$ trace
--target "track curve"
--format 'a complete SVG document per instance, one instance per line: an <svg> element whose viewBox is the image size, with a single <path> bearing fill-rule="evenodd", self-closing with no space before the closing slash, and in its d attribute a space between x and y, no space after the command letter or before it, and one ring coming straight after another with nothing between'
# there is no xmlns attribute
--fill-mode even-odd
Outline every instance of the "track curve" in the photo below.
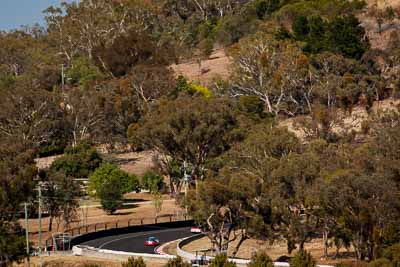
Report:
<svg viewBox="0 0 400 267"><path fill-rule="evenodd" d="M147 226L143 228L143 231L134 233L116 235L99 238L82 243L82 245L85 245L102 249L106 249L111 250L128 252L143 253L156 254L154 247L149 247L144 244L146 238L153 236L159 239L161 244L183 238L193 235L190 231L190 227L180 227L170 228L154 226Z"/></svg>

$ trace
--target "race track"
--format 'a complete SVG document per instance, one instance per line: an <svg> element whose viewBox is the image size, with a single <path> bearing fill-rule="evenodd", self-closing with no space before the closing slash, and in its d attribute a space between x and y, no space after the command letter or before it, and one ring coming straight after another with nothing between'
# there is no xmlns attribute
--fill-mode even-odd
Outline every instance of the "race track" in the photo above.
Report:
<svg viewBox="0 0 400 267"><path fill-rule="evenodd" d="M102 249L106 249L120 251L142 253L156 254L155 251L155 247L147 247L144 243L146 238L153 236L159 239L161 244L162 245L168 242L186 237L193 235L190 231L190 227L168 228L164 227L152 226L147 226L140 232L119 235L115 235L106 237L99 238L82 243L81 245L85 245Z"/></svg>

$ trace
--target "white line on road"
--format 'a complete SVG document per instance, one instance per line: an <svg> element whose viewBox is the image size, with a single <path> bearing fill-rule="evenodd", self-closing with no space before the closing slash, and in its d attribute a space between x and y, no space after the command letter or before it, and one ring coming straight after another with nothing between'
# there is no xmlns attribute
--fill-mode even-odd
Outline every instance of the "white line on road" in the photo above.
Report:
<svg viewBox="0 0 400 267"><path fill-rule="evenodd" d="M121 240L128 239L134 237L138 237L147 235L152 234L165 232L172 231L170 232L182 231L182 229L167 229L165 230L155 231L151 231L146 233L134 234L133 235L120 238L111 240L104 243L100 246L99 245L99 249L101 249L105 246L114 242L120 241Z"/></svg>

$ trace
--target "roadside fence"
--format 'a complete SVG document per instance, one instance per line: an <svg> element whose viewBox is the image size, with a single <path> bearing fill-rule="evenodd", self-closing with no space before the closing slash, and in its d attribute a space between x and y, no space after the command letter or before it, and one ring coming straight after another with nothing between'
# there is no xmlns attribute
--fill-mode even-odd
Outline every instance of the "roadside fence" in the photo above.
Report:
<svg viewBox="0 0 400 267"><path fill-rule="evenodd" d="M91 233L114 229L125 228L132 226L143 226L164 223L186 221L192 219L184 215L174 215L170 214L156 217L133 218L129 219L118 220L110 222L106 222L84 225L76 226L65 231L62 234L71 238ZM49 237L45 242L45 248L52 250L55 248L54 243L54 237ZM58 243L58 247L60 247Z"/></svg>

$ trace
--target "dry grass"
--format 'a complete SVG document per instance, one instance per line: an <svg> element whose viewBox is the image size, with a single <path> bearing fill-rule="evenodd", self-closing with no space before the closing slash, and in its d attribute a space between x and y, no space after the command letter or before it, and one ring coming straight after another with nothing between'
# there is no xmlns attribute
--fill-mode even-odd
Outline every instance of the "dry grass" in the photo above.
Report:
<svg viewBox="0 0 400 267"><path fill-rule="evenodd" d="M396 99L388 99L381 101L375 101L371 110L371 114L368 114L364 107L359 106L355 107L350 115L344 115L340 110L338 114L343 117L343 121L333 127L333 131L339 133L345 129L349 132L353 130L358 133L362 131L362 123L367 120L371 119L371 116L378 114L383 111L396 110L400 105L400 100ZM290 131L296 134L296 136L302 139L305 137L305 132L301 128L297 126L299 120L304 119L310 119L310 116L298 116L296 117L282 120L279 124L281 126L287 127Z"/></svg>
<svg viewBox="0 0 400 267"><path fill-rule="evenodd" d="M170 255L177 255L177 243L180 241L175 241L170 243L164 247L162 249L163 252Z"/></svg>
<svg viewBox="0 0 400 267"><path fill-rule="evenodd" d="M398 0L366 0L367 4L370 6L375 6L380 9L383 9L389 6L396 7L396 6L400 6L400 1Z"/></svg>
<svg viewBox="0 0 400 267"><path fill-rule="evenodd" d="M245 241L240 248L237 257L247 259L251 258L252 253L256 251L264 251L274 260L275 260L282 256L286 256L290 257L294 255L295 251L290 254L287 253L287 249L286 242L283 241L277 242L271 245L268 242L252 239ZM323 247L321 239L315 239L305 245L306 250L310 252L317 261L321 264L333 264L341 262L354 262L353 253L343 249L339 252L344 256L340 259L333 260L332 258L326 259L323 258ZM209 238L205 237L194 241L190 243L183 247L184 250L194 253L201 250L210 249L211 245ZM230 246L227 253L231 255L233 249L237 242L233 242ZM330 256L335 254L335 248L329 248L328 252Z"/></svg>
<svg viewBox="0 0 400 267"><path fill-rule="evenodd" d="M75 256L51 256L49 257L44 257L43 260L44 266L61 267L80 267L91 264L95 264L102 267L122 267L122 261L115 260L111 260L92 258L86 258ZM165 263L156 262L150 261L146 261L147 266L156 267L160 267L165 266ZM31 267L39 267L40 265L39 258L34 256L31 260ZM21 267L26 266L26 262L23 263L14 265L14 266Z"/></svg>
<svg viewBox="0 0 400 267"><path fill-rule="evenodd" d="M150 169L154 166L152 159L154 155L154 151L144 151L142 152L137 152L125 153L114 155L114 156L120 163L118 164L122 170L123 170L129 173L141 176L146 171Z"/></svg>

